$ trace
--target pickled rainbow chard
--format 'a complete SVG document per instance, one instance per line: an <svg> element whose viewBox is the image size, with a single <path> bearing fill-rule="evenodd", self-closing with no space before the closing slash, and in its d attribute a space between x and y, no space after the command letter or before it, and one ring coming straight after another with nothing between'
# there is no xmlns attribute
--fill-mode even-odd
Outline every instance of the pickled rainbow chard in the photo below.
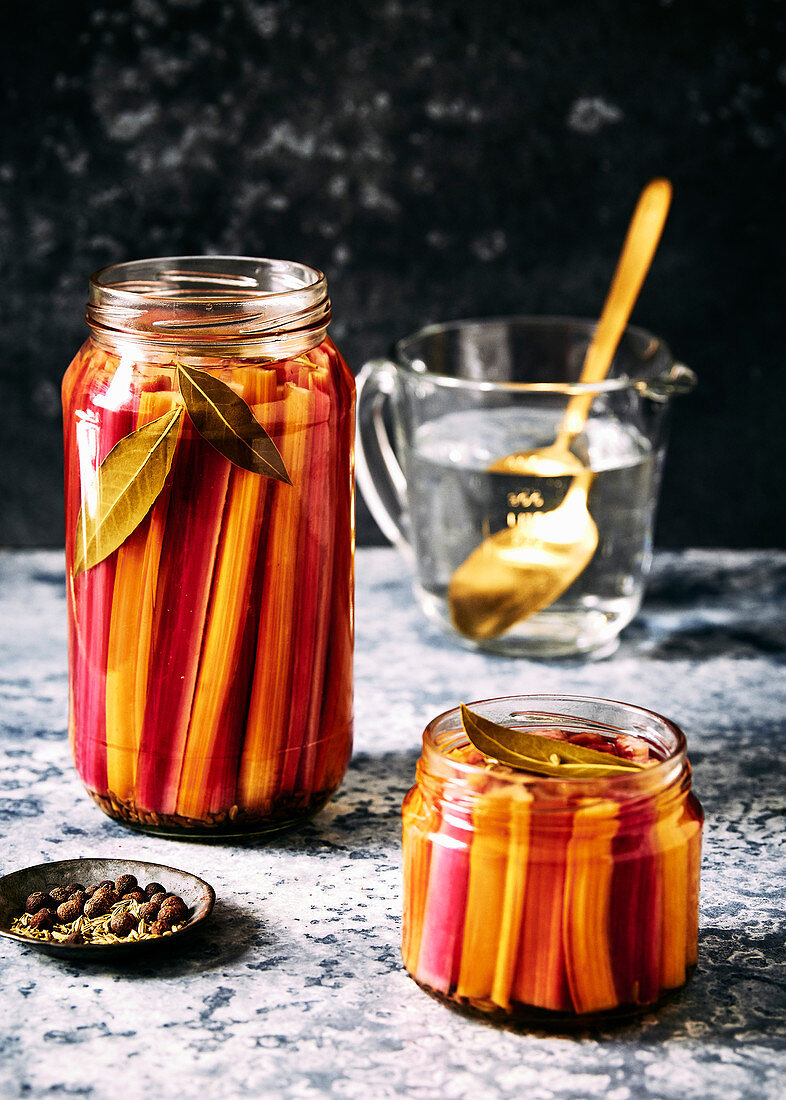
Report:
<svg viewBox="0 0 786 1100"><path fill-rule="evenodd" d="M446 754L452 760L485 768L461 782L472 787L472 798L457 784L430 776L425 798L420 784L411 790L404 802L404 912L402 952L406 969L422 986L460 1004L503 1014L532 1009L567 1016L584 1016L656 1003L665 992L679 987L696 961L701 810L691 795L686 801L666 792L643 793L634 799L572 795L567 781L545 795L537 783L512 790L504 788L512 769L484 757L472 744L454 742ZM551 729L537 732L607 754L645 764L656 761L646 740L626 734L603 737L596 732Z"/></svg>
<svg viewBox="0 0 786 1100"><path fill-rule="evenodd" d="M338 786L351 750L352 553L351 508L352 386L350 372L329 340L296 360L221 362L213 371L242 398L284 458L292 485L233 465L182 416L172 465L162 491L131 535L109 556L74 576L76 516L94 488L98 468L116 442L181 403L172 365L124 364L89 343L72 364L64 383L70 624L69 641L73 669L70 732L77 769L90 793L106 811L134 825L235 830L299 816L318 808Z"/></svg>

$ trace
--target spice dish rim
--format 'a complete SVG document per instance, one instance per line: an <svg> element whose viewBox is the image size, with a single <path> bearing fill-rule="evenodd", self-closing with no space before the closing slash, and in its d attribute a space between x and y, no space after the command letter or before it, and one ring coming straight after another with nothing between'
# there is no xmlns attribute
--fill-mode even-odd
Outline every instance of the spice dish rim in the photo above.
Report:
<svg viewBox="0 0 786 1100"><path fill-rule="evenodd" d="M63 860L49 861L16 869L0 876L0 935L46 954L75 960L96 961L121 958L178 943L207 919L212 911L216 897L213 886L197 875L183 869L149 861L116 857L86 856ZM181 928L166 935L143 939L103 944L96 943L72 944L50 940L41 940L12 931L8 920L1 915L10 904L19 905L18 898L22 896L15 888L16 901L10 896L9 887L21 887L22 892L41 887L43 876L57 871L64 875L63 883L78 875L87 876L91 867L102 868L93 872L104 877L106 871L114 872L113 877L139 869L153 881L161 874L178 877L181 881L174 884L180 889L187 884L200 891L193 907L195 912ZM43 883L46 888L60 884L53 879Z"/></svg>

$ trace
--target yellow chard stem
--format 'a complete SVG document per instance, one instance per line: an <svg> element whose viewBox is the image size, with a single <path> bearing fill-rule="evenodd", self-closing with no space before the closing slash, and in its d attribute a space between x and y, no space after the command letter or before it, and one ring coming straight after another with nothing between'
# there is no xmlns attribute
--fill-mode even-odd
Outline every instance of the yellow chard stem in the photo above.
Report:
<svg viewBox="0 0 786 1100"><path fill-rule="evenodd" d="M238 803L251 812L265 813L269 808L275 795L281 765L281 753L286 749L287 725L294 644L298 624L292 621L291 604L298 569L297 550L304 490L303 477L308 458L308 444L312 394L307 390L287 382L282 389L280 400L283 429L279 449L292 481L291 485L276 483L269 525L264 568L264 588L250 706L238 781Z"/></svg>
<svg viewBox="0 0 786 1100"><path fill-rule="evenodd" d="M269 478L234 466L231 471L208 613L178 791L177 814L198 819L208 813L224 811L232 806L237 763L215 759L232 751L231 731L226 727L231 695L237 690L234 677L240 661L251 585L261 530L261 517L266 495L272 484ZM241 395L249 406L264 406L275 399L276 372L251 367L233 369L232 380L242 391Z"/></svg>
<svg viewBox="0 0 786 1100"><path fill-rule="evenodd" d="M437 825L435 812L427 810L419 787L414 787L408 794L403 807L403 867L405 908L403 920L402 956L408 969L415 969L419 953L428 885L431 844L428 836L433 826Z"/></svg>
<svg viewBox="0 0 786 1100"><path fill-rule="evenodd" d="M658 861L661 884L661 968L660 985L665 989L676 988L684 984L689 947L688 940L688 895L690 886L689 871L689 853L682 821L684 810L683 804L679 802L668 813L662 813L656 825ZM667 795L662 798L662 802L674 795Z"/></svg>
<svg viewBox="0 0 786 1100"><path fill-rule="evenodd" d="M567 852L563 923L565 962L569 990L576 1013L588 1013L614 1007L617 1002L611 959L612 946L609 941L609 902L614 865L612 849L612 841L617 829L617 805L609 800L576 807L573 828Z"/></svg>
<svg viewBox="0 0 786 1100"><path fill-rule="evenodd" d="M118 549L117 554L107 659L106 698L107 786L110 794L121 800L129 800L134 796L137 756L144 718L157 574L169 495L166 485L146 519ZM172 392L145 392L140 395L136 427L142 427L168 412L175 404Z"/></svg>
<svg viewBox="0 0 786 1100"><path fill-rule="evenodd" d="M486 797L479 800L473 811L473 829L471 837L469 882L460 969L456 994L471 999L486 1000L490 998L494 981L503 912L508 850L508 841L500 807L492 797Z"/></svg>
<svg viewBox="0 0 786 1100"><path fill-rule="evenodd" d="M527 806L533 799L529 792L521 790L511 801L508 850L502 909L499 931L499 942L491 995L494 1002L505 1009L509 1006L514 978L524 910L524 899L527 881L530 815Z"/></svg>

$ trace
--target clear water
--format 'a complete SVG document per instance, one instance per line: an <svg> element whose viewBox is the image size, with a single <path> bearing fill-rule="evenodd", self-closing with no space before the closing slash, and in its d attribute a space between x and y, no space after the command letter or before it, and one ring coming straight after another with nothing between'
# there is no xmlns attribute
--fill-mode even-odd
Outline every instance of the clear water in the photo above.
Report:
<svg viewBox="0 0 786 1100"><path fill-rule="evenodd" d="M559 426L559 412L502 409L451 413L421 426L415 433L413 446L404 452L413 535L418 565L417 593L427 615L455 635L446 599L450 577L487 535L511 526L518 514L536 509L549 510L561 504L572 478L492 473L487 469L494 459L554 442ZM566 592L552 606L514 625L504 635L483 643L483 647L500 653L556 656L579 652L609 652L616 644L617 635L638 611L651 555L652 529L662 457L636 429L613 418L592 418L572 446L576 454L596 472L587 505L598 529L599 543L590 563Z"/></svg>

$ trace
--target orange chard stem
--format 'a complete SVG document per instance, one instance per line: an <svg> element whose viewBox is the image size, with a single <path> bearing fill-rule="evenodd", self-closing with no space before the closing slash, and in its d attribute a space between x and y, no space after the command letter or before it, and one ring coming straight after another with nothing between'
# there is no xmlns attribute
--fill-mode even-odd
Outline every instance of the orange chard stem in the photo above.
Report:
<svg viewBox="0 0 786 1100"><path fill-rule="evenodd" d="M656 827L659 874L661 882L661 923L662 929L660 963L660 986L664 989L673 989L683 985L686 975L686 962L689 956L688 931L688 904L691 890L689 854L683 822L684 807L680 803L661 815ZM674 797L667 794L661 801Z"/></svg>
<svg viewBox="0 0 786 1100"><path fill-rule="evenodd" d="M322 703L315 700L315 711L310 717L311 729L319 731L319 740L313 733L309 742L315 752L306 759L311 790L328 793L338 786L351 754L353 733L354 565L354 469L352 455L354 432L354 385L348 368L334 347L329 343L330 357L320 349L320 355L327 365L332 362L351 382L346 391L339 388L335 391L336 400L332 413L336 435L333 483L335 521L333 573L330 582L330 604L326 643L327 655Z"/></svg>
<svg viewBox="0 0 786 1100"><path fill-rule="evenodd" d="M302 499L297 551L298 568L292 595L292 614L296 632L294 644L287 744L281 762L277 795L288 795L299 789L311 793L310 783L298 783L310 737L309 716L321 709L325 659L324 623L328 612L328 587L332 570L334 507L329 495L330 465L330 402L327 393L313 385L314 369L300 368L297 384L311 393L312 411L307 449L303 467ZM319 737L318 722L312 736Z"/></svg>
<svg viewBox="0 0 786 1100"><path fill-rule="evenodd" d="M563 917L563 934L565 965L569 989L574 1009L579 1014L600 1011L617 1005L609 937L609 907L613 866L612 843L617 827L617 804L611 800L575 807L572 833L567 850Z"/></svg>
<svg viewBox="0 0 786 1100"><path fill-rule="evenodd" d="M479 799L472 813L473 828L469 856L469 879L460 966L456 992L457 997L486 1001L491 998L497 964L503 914L509 843L507 824L495 799L488 797Z"/></svg>
<svg viewBox="0 0 786 1100"><path fill-rule="evenodd" d="M499 932L499 941L491 993L492 1002L504 1008L509 1007L517 960L524 910L524 900L528 876L530 815L528 807L533 798L528 791L522 790L511 800L509 818L509 836L507 858Z"/></svg>
<svg viewBox="0 0 786 1100"><path fill-rule="evenodd" d="M696 798L691 794L688 798L683 819L683 830L686 838L688 857L688 872L686 943L686 967L692 967L698 962L698 952L699 893L701 858L701 829L703 822L703 812Z"/></svg>
<svg viewBox="0 0 786 1100"><path fill-rule="evenodd" d="M272 490L272 503L265 557L261 611L248 719L238 778L238 801L245 809L260 814L268 811L273 803L282 765L281 758L288 745L290 698L296 626L292 612L292 601L298 578L298 533L302 524L310 426L312 418L312 396L309 391L287 381L279 391L281 426L279 449L292 481L291 485L276 483Z"/></svg>
<svg viewBox="0 0 786 1100"><path fill-rule="evenodd" d="M405 965L410 971L415 969L420 948L429 874L430 852L429 833L434 824L432 811L427 810L420 789L416 786L409 791L402 808L403 832L403 868L405 905L402 924L402 953Z"/></svg>
<svg viewBox="0 0 786 1100"><path fill-rule="evenodd" d="M252 600L252 589L266 501L272 485L271 479L233 466L230 476L204 636L179 781L177 814L195 819L230 809L235 802L237 774L252 661L246 635ZM250 367L234 368L227 382L232 383L266 429L270 406L275 402L276 371Z"/></svg>
<svg viewBox="0 0 786 1100"><path fill-rule="evenodd" d="M150 659L150 650L157 575L169 497L169 480L148 515L117 552L107 663L106 698L107 760L107 784L109 793L121 800L133 798L136 778L136 762L144 717ZM170 410L174 402L173 393L142 391L139 400L136 428L141 427Z"/></svg>

